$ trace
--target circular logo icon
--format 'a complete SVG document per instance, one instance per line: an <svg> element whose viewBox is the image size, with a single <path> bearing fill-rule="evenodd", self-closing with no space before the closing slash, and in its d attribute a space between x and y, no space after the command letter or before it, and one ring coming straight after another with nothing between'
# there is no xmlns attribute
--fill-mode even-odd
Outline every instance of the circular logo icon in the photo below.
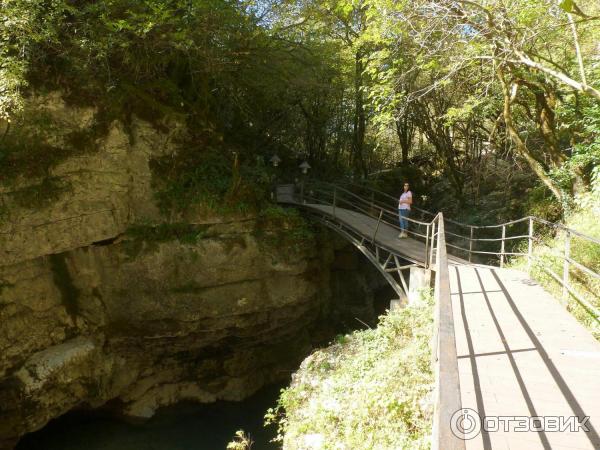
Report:
<svg viewBox="0 0 600 450"><path fill-rule="evenodd" d="M468 408L463 408L465 409L458 410L451 416L451 430L454 435L460 439L465 440L469 440L475 438L481 432L481 418L475 410Z"/></svg>

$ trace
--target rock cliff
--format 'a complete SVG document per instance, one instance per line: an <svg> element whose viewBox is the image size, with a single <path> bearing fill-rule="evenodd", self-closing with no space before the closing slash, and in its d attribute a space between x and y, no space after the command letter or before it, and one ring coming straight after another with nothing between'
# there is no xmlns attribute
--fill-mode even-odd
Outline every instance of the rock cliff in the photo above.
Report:
<svg viewBox="0 0 600 450"><path fill-rule="evenodd" d="M186 131L173 123L161 131L135 118L127 127L113 120L100 136L86 134L97 118L97 109L67 106L56 93L31 100L39 116L46 118L45 131L28 130L35 144L43 144L36 154L42 169L24 172L18 159L8 159L0 189L0 448L13 446L23 434L43 427L49 420L75 408L111 408L118 414L143 418L151 416L159 407L187 399L205 402L242 399L268 383L287 378L315 343L330 336L332 318L355 314L365 317L372 315L372 292L379 278L353 251L322 229L298 246L273 245L286 234L285 225L252 215L220 217L209 214L187 214L185 223L164 222L154 201L151 159L174 153L177 136ZM73 135L89 137L73 142Z"/></svg>

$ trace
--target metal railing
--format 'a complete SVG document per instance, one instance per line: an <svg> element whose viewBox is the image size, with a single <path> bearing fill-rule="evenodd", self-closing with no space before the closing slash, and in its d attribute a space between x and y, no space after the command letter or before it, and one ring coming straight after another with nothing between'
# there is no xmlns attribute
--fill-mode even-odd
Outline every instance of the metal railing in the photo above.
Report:
<svg viewBox="0 0 600 450"><path fill-rule="evenodd" d="M572 238L577 238L591 245L600 246L600 240L582 233L558 223L553 223L534 216L528 216L523 218L494 225L477 226L454 222L454 226L468 230L468 236L459 232L455 233L446 232L459 240L447 246L453 250L466 255L469 261L473 261L475 255L485 255L489 257L498 258L498 266L504 267L509 257L518 256L527 257L527 269L530 274L534 263L540 263L537 265L562 287L562 302L566 303L569 296L573 297L595 320L600 322L600 311L595 306L578 294L571 283L571 274L573 269L577 270L594 279L600 280L600 273L594 268L587 266L574 258L571 249ZM534 250L534 244L545 247L552 256L562 260L562 275L557 274ZM560 233L564 234L564 245L562 251L558 251L544 239L544 233L539 232L540 226L549 228L546 236L556 237ZM488 246L486 250L476 248L481 242ZM487 233L488 237L476 237L483 233ZM494 233L500 236L489 237Z"/></svg>
<svg viewBox="0 0 600 450"><path fill-rule="evenodd" d="M466 258L469 262L481 262L494 265L494 259L500 267L504 267L510 257L520 256L527 258L527 267L530 274L534 263L539 263L539 267L561 286L563 303L567 302L569 296L573 297L594 319L600 323L600 312L597 307L578 294L571 283L571 274L574 269L595 280L600 280L598 269L587 266L573 257L571 242L573 238L578 238L591 245L600 245L600 240L557 223L550 222L534 216L527 216L519 219L492 225L472 225L445 218L446 230L446 244L452 254ZM389 207L399 200L395 197L367 186L347 183L348 188L362 193L377 207L383 205ZM542 233L536 233L540 226L552 228L554 236L559 232L564 234L564 245L562 251L558 252L543 239ZM551 255L562 260L562 274L558 274L549 267L542 258L534 252L534 244L544 246ZM420 219L425 221L429 218L436 217L434 213L413 206L411 210L419 214Z"/></svg>
<svg viewBox="0 0 600 450"><path fill-rule="evenodd" d="M306 203L327 205L332 207L333 216L335 219L338 208L358 212L378 221L370 238L371 242L375 241L383 223L393 228L400 234L401 230L399 222L398 209L362 196L343 187L331 183L311 181L303 184L300 190L300 195L295 199L301 203ZM427 221L418 220L410 217L403 218L409 223L406 233L412 237L425 243L425 254L424 259L427 263L432 260L430 256L432 250L431 237L434 232L434 218Z"/></svg>

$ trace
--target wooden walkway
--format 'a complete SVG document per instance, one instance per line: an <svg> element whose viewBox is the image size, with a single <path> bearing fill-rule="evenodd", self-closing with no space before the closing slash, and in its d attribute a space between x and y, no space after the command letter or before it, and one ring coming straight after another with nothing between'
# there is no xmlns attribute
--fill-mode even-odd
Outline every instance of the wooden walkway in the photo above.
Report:
<svg viewBox="0 0 600 450"><path fill-rule="evenodd" d="M379 228L377 228L377 219L373 218L361 213L338 207L335 210L335 216L337 220L343 222L368 239L375 235L375 242L380 246L402 255L403 258L420 265L425 265L426 250L424 242L412 238L398 239L398 230L384 222L380 223ZM328 205L316 204L303 204L302 206L306 208L318 211L327 216L333 217L333 207ZM456 263L467 263L463 259L449 255L449 261Z"/></svg>
<svg viewBox="0 0 600 450"><path fill-rule="evenodd" d="M600 344L560 303L523 273L513 270L473 265L459 258L448 255L450 287L462 407L457 417L463 425L471 423L471 418L478 414L491 431L475 433L464 442L467 450L600 449ZM414 263L424 265L426 258L425 244L415 239L398 239L398 230L382 222L377 229L377 219L355 211L340 208L322 204L301 204L306 208L354 230L366 240L374 239L378 246L388 249ZM543 422L545 431L522 431L525 424L540 428ZM564 431L565 423L573 425L574 431ZM589 431L577 428L581 421ZM439 423L439 427L450 427L450 424Z"/></svg>
<svg viewBox="0 0 600 450"><path fill-rule="evenodd" d="M453 264L450 268L450 277L462 401L463 408L471 408L481 416L543 416L580 417L589 416L588 432L519 432L518 423L512 422L507 432L501 424L498 431L480 434L466 443L466 449L521 450L550 449L600 449L600 345L582 325L556 300L523 273L511 270Z"/></svg>

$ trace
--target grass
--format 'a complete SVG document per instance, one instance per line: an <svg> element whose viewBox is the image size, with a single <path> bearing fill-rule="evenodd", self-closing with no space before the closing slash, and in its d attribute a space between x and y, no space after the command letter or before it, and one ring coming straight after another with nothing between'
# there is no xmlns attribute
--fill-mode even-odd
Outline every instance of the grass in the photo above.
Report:
<svg viewBox="0 0 600 450"><path fill-rule="evenodd" d="M552 229L536 224L536 235L541 234L541 243L534 244L533 253L536 257L532 262L530 275L557 299L562 299L563 287L546 270L551 270L562 279L563 273L563 259L556 255L562 255L565 248L566 233L561 231L555 234ZM600 309L600 280L591 276L571 265L569 271L570 285L577 294L597 309ZM583 239L572 235L570 246L570 258L595 272L600 274L600 245ZM571 228L590 236L600 239L600 224L594 208L588 208L573 213L568 219L566 225ZM585 326L589 329L596 339L600 340L600 322L583 306L573 296L569 295L566 301L566 308ZM527 258L523 257L511 260L510 267L526 270Z"/></svg>
<svg viewBox="0 0 600 450"><path fill-rule="evenodd" d="M431 353L430 342L433 324L433 302L429 300L421 305L398 310L381 317L379 327L338 337L330 347L315 352L303 362L290 387L282 391L277 407L268 411L265 421L278 426L278 439L285 450L306 449L346 449L351 450L370 449L429 449L433 408L432 402L434 377L430 363Z"/></svg>

